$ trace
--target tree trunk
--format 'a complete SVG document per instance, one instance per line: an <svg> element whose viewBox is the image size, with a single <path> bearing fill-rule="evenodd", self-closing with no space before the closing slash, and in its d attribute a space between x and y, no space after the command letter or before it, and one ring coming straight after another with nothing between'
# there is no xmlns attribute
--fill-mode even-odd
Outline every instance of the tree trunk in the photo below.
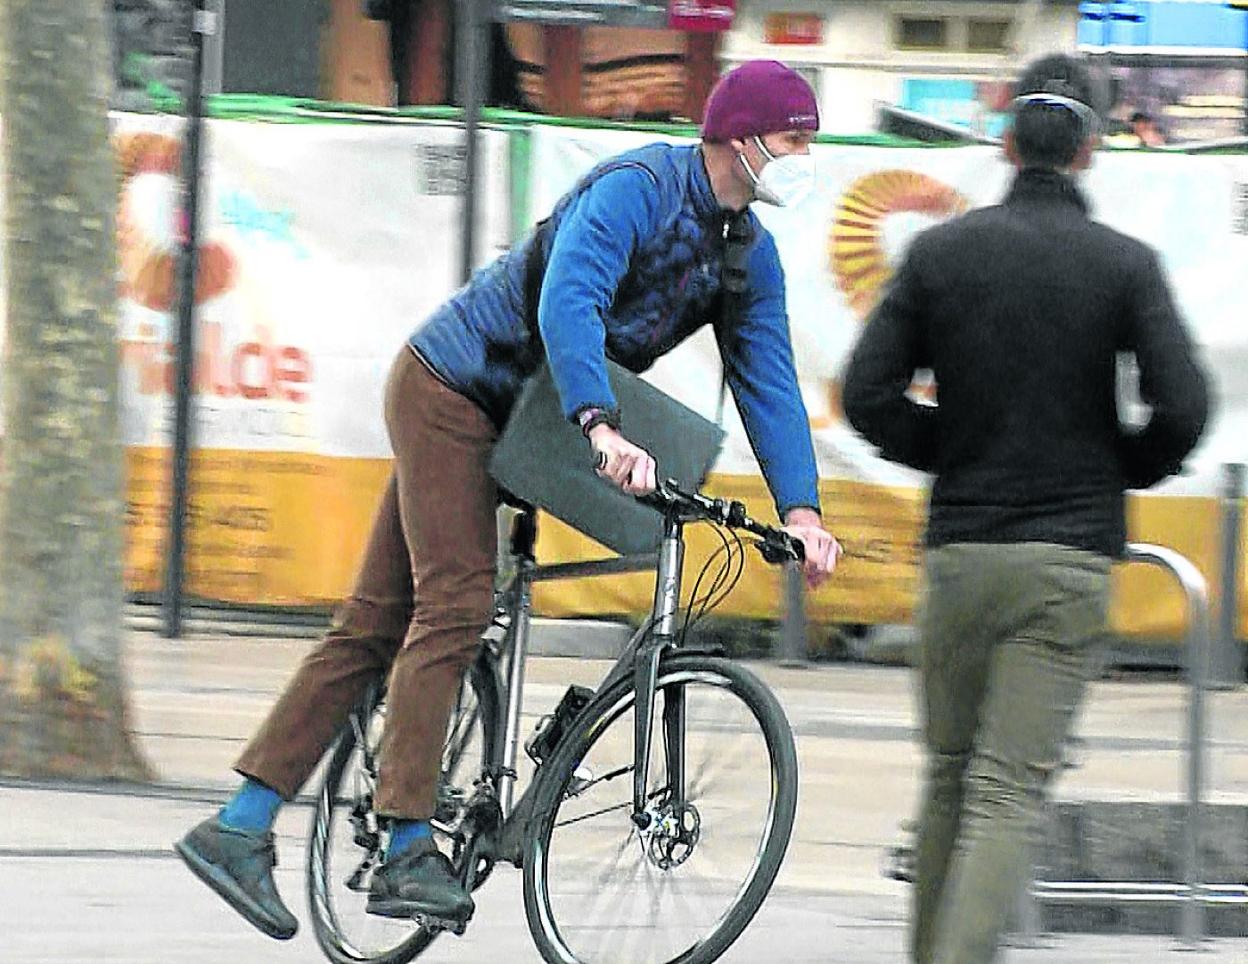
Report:
<svg viewBox="0 0 1248 964"><path fill-rule="evenodd" d="M116 256L114 244L115 175L108 134L109 33L104 0L3 0L0 4L0 108L6 176L5 257L8 285L3 377L5 436L0 471L0 773L29 776L140 779L149 773L128 733L126 685L122 665L122 451L119 432Z"/></svg>

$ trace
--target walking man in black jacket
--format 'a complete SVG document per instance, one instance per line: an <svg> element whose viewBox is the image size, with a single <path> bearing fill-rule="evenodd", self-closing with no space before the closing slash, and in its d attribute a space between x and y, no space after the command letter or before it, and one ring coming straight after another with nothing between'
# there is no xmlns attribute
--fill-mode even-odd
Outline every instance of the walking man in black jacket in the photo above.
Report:
<svg viewBox="0 0 1248 964"><path fill-rule="evenodd" d="M1057 54L1031 64L1020 80L1004 151L1019 172L1005 201L939 225L917 237L852 355L843 388L848 420L889 459L933 473L918 629L927 766L918 840L911 951L916 964L978 964L995 960L1000 935L1030 870L1030 836L1087 680L1091 646L1104 632L1111 563L1125 545L1124 489L1148 487L1177 471L1203 431L1208 409L1206 381L1151 248L1092 220L1073 177L1089 165L1099 136L1091 80L1078 62ZM1134 355L1151 417L1143 429L1124 428L1117 411L1116 374L1119 353ZM915 402L906 393L916 369L935 373L937 405Z"/></svg>

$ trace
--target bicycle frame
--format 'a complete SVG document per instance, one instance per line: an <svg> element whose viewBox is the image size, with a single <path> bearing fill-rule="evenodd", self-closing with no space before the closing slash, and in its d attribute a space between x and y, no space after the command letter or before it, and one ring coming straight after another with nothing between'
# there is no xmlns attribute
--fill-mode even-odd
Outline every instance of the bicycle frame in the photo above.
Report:
<svg viewBox="0 0 1248 964"><path fill-rule="evenodd" d="M711 655L678 657L662 700L662 749L654 749L658 677L665 651L680 645L685 631L680 619L685 526L699 520L750 534L768 562L802 558L801 546L788 533L749 518L743 503L681 491L677 482L667 481L644 499L663 519L661 541L653 553L586 562L539 565L535 561L536 517L531 508L512 521L507 554L511 563L496 591L496 613L469 683L479 702L459 706L449 748L443 754L444 776L431 820L465 888L478 888L501 861L525 870L526 913L543 954L569 955L553 947L545 923L539 933L530 900L544 901L546 919L550 910L544 893L549 837L564 801L608 780L615 792L624 791L629 767L633 768L630 821L624 841L640 843L643 860L665 872L685 861L701 837L701 815L691 802L686 752L686 685L713 675L755 714L771 759L771 795L763 839L748 880L711 933L730 944L748 922L773 882L789 840L796 803L796 759L792 736L774 696L751 674ZM533 586L538 582L653 570L656 577L652 608L587 702L584 687L570 689L549 726L544 720L526 747L538 763L537 773L517 799L522 703L530 638ZM374 809L377 768L369 727L385 690L378 690L352 715L352 732L338 743L329 776L322 784L309 854L308 883L321 943L332 958L360 960L337 920L330 889L329 832L336 815L349 818L357 863L345 886L358 894L368 889L368 876L383 859L387 819ZM594 775L584 754L631 700L635 716L633 753L609 757ZM392 956L415 955L443 928L462 933L462 922L418 917L417 922L433 933L405 941ZM467 745L480 728L485 726L481 765L475 772L461 768ZM649 789L649 771L654 752L664 753L664 779L658 789ZM611 794L611 806L565 822L626 810L630 802ZM345 769L359 751L362 771L342 794Z"/></svg>
<svg viewBox="0 0 1248 964"><path fill-rule="evenodd" d="M511 616L497 651L500 665L506 665L505 726L501 760L497 774L498 802L504 823L502 838L523 830L510 818L521 809L515 799L525 667L528 654L533 585L537 582L648 571L657 573L652 613L635 632L600 686L599 691L632 674L636 695L633 801L632 820L643 831L650 823L646 782L652 753L657 674L662 653L676 641L684 549L684 519L675 511L666 512L663 537L658 552L586 562L537 565L532 554L536 523L527 509L518 520L511 541L511 554L518 561L515 575L502 592L502 610ZM684 797L684 746L685 708L680 696L665 702L663 716L664 747L673 802L681 804ZM513 848L501 846L503 854Z"/></svg>

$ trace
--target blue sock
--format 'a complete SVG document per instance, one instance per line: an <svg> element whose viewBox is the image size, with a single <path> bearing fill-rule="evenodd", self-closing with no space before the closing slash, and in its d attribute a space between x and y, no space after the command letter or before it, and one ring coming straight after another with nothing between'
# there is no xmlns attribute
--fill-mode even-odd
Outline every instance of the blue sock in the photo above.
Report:
<svg viewBox="0 0 1248 964"><path fill-rule="evenodd" d="M222 824L233 829L253 831L269 831L283 802L278 792L248 777L234 796L220 812L219 819Z"/></svg>
<svg viewBox="0 0 1248 964"><path fill-rule="evenodd" d="M391 860L401 855L416 841L431 837L432 831L430 823L426 820L418 820L396 819L391 822L390 834L386 852L386 861Z"/></svg>

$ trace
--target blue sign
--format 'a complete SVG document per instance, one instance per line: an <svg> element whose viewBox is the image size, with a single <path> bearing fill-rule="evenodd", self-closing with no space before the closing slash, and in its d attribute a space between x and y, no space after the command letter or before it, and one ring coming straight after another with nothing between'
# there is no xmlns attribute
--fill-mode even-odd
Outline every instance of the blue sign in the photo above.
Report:
<svg viewBox="0 0 1248 964"><path fill-rule="evenodd" d="M999 138L1007 125L1007 116L991 110L981 102L977 81L966 79L905 78L902 83L901 108L947 123Z"/></svg>
<svg viewBox="0 0 1248 964"><path fill-rule="evenodd" d="M1080 17L1077 38L1079 47L1098 49L1111 48L1142 53L1161 51L1178 53L1204 51L1240 52L1245 49L1246 26L1244 11L1232 8L1225 0L1141 0L1109 2L1086 0L1079 5Z"/></svg>

